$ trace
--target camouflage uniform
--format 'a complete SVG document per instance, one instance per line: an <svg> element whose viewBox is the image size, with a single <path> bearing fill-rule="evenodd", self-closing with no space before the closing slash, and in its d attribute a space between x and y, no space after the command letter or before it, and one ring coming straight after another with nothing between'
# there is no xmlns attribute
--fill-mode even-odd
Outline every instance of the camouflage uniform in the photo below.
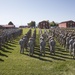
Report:
<svg viewBox="0 0 75 75"><path fill-rule="evenodd" d="M29 51L29 55L33 55L34 46L33 39L31 37L28 43Z"/></svg>
<svg viewBox="0 0 75 75"><path fill-rule="evenodd" d="M43 51L44 55L45 57L45 49L46 43L43 38L42 40L41 38L40 43L40 52L41 56Z"/></svg>
<svg viewBox="0 0 75 75"><path fill-rule="evenodd" d="M66 37L66 52L69 48L69 42L71 38L72 37L67 36L69 37Z"/></svg>
<svg viewBox="0 0 75 75"><path fill-rule="evenodd" d="M69 42L69 49L70 55L71 55L73 48L73 43L74 41L72 37Z"/></svg>
<svg viewBox="0 0 75 75"><path fill-rule="evenodd" d="M22 39L21 38L19 42L20 46L20 53L24 53L24 40Z"/></svg>
<svg viewBox="0 0 75 75"><path fill-rule="evenodd" d="M75 56L75 41L74 39L73 48L73 59Z"/></svg>
<svg viewBox="0 0 75 75"><path fill-rule="evenodd" d="M55 44L56 44L53 37L52 39L51 37L50 43L49 41L50 49L50 54L54 53L55 56Z"/></svg>

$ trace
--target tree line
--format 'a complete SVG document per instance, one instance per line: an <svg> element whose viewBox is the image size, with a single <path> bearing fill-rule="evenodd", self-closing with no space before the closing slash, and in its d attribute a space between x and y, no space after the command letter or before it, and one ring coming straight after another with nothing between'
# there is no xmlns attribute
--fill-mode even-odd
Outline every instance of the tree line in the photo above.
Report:
<svg viewBox="0 0 75 75"><path fill-rule="evenodd" d="M35 28L36 26L36 22L34 21L32 21L28 23L28 26L32 28ZM51 22L49 22L50 27L54 27L58 26L58 23L57 23L53 21Z"/></svg>

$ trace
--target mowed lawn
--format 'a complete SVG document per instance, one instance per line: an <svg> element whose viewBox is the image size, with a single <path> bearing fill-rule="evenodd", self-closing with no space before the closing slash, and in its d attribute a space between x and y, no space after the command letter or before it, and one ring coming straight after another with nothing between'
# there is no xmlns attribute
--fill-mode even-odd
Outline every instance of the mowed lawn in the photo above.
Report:
<svg viewBox="0 0 75 75"><path fill-rule="evenodd" d="M29 56L29 52L26 52L25 50L24 54L20 54L19 41L19 39L23 36L21 36L17 38L13 41L10 43L10 42L5 44L2 48L1 50L0 48L0 75L75 75L75 60L71 58L73 57L71 56L70 56L68 52L66 52L64 48L60 46L58 42L56 42L56 52L55 56L48 54L50 53L49 51L48 44L46 47L46 54L44 58L44 56L40 56L39 42L39 38L38 29L37 30L37 35L36 42L36 46L34 50L34 54L33 57L31 57ZM30 29L23 29L23 35L27 33L26 32ZM35 30L33 29L32 29L33 31Z"/></svg>

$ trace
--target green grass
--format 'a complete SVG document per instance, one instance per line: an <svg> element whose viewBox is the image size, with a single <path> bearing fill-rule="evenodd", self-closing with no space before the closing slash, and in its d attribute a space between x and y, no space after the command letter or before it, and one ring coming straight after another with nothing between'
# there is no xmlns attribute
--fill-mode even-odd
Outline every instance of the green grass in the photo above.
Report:
<svg viewBox="0 0 75 75"><path fill-rule="evenodd" d="M6 44L0 51L0 75L75 75L75 60L73 60L71 56L70 56L68 52L66 52L64 48L60 46L58 42L57 41L56 48L56 52L55 56L51 55L49 55L49 49L46 45L46 56L44 57L45 56L40 56L39 53L39 41L38 28L37 30L37 34L36 45L34 53L34 56L32 57L31 58L28 54L30 53L25 51L24 54L20 54L19 45L18 43L20 38L21 38L21 36L16 39L11 43ZM23 29L23 36L28 30L30 29Z"/></svg>

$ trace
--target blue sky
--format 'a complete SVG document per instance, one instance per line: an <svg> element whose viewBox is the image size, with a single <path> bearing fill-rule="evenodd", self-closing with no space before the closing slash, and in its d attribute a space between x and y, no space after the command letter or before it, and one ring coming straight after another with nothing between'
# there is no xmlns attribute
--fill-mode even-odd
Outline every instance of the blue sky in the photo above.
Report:
<svg viewBox="0 0 75 75"><path fill-rule="evenodd" d="M75 0L0 0L0 24L6 24L10 21L12 21L16 26L23 25L27 25L27 23L29 23L31 21L35 21L36 23L37 25L38 23L39 22L43 20L49 20L50 22L52 21L59 22L57 23L64 21L70 20L74 20L75 22Z"/></svg>

